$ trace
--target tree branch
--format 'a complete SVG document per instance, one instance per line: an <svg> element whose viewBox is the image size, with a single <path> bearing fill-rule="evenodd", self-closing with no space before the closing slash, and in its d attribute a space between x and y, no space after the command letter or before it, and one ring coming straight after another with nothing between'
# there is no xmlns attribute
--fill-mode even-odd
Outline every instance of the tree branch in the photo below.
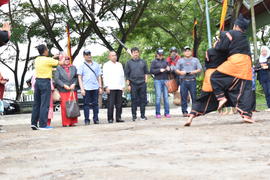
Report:
<svg viewBox="0 0 270 180"><path fill-rule="evenodd" d="M55 36L53 30L52 30L53 28L50 23L50 20L45 18L46 17L43 17L39 11L35 6L33 2L33 0L30 0L30 2L35 13L36 14L43 25L47 32L50 37L50 38L54 44L57 48L58 50L63 51L62 47L60 45L56 39L55 40Z"/></svg>

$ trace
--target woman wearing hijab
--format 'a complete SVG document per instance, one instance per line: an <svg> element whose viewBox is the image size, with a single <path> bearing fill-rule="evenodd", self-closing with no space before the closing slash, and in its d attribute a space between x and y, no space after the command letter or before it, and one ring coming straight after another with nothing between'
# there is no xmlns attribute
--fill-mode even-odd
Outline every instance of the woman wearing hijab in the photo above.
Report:
<svg viewBox="0 0 270 180"><path fill-rule="evenodd" d="M56 87L59 91L61 100L61 109L62 123L63 127L71 126L75 126L75 123L79 123L77 118L68 118L66 114L66 103L69 99L72 100L76 99L77 101L77 92L76 85L78 81L77 76L77 72L76 67L72 65L69 56L64 56L65 60L63 65L57 67L54 78ZM71 93L75 93L73 97Z"/></svg>
<svg viewBox="0 0 270 180"><path fill-rule="evenodd" d="M265 95L266 100L268 108L266 111L270 111L270 61L270 49L266 46L262 46L261 50L261 54L259 58L259 64L257 65L255 70L257 71L258 75L258 79L263 88Z"/></svg>

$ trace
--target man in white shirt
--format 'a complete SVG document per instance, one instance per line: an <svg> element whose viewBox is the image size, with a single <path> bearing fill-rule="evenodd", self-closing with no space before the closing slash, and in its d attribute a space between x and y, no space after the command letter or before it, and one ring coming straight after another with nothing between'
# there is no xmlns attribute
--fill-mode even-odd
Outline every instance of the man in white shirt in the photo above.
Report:
<svg viewBox="0 0 270 180"><path fill-rule="evenodd" d="M103 79L106 92L108 95L108 100L107 98L108 104L108 108L107 113L108 121L109 123L113 123L114 117L113 119L114 107L115 105L116 109L116 122L123 122L125 121L121 120L122 104L122 92L125 86L124 72L123 67L121 63L117 62L117 56L115 52L114 51L110 51L108 58L109 58L109 61L104 64L103 69Z"/></svg>

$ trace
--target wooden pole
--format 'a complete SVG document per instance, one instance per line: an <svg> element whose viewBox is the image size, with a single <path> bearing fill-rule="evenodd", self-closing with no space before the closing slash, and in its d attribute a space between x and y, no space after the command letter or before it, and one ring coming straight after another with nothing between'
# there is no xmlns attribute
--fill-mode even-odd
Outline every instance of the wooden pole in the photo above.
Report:
<svg viewBox="0 0 270 180"><path fill-rule="evenodd" d="M253 41L254 49L254 63L256 63L257 65L258 61L258 51L257 44L256 29L256 24L255 17L254 4L254 0L250 0L251 12L252 28Z"/></svg>

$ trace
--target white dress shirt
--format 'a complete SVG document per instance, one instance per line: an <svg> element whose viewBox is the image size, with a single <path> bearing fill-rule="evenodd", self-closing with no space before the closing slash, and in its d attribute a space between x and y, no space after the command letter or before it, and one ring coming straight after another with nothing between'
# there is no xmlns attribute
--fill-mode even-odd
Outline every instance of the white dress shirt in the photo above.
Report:
<svg viewBox="0 0 270 180"><path fill-rule="evenodd" d="M103 69L103 78L104 86L110 89L111 90L123 90L124 86L125 88L125 83L124 72L122 64L118 62L115 62L115 63L110 60L104 64Z"/></svg>

